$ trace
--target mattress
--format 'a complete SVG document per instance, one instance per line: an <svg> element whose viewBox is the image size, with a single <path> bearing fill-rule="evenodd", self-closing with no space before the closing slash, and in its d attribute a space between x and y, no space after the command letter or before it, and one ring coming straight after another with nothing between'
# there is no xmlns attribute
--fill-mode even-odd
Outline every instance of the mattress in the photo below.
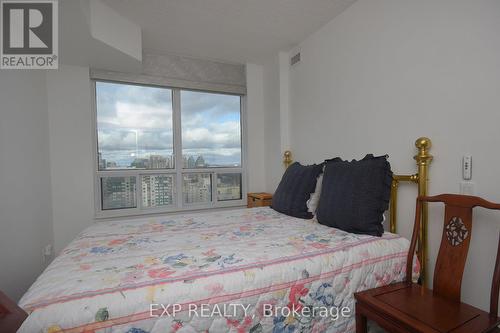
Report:
<svg viewBox="0 0 500 333"><path fill-rule="evenodd" d="M353 292L401 281L404 277L409 240L387 232L381 237L353 234L320 225L314 220L304 220L282 214L266 207L204 213L195 213L95 223L72 241L46 269L22 298L19 305L30 314L18 332L121 332L125 333L192 332L355 332Z"/></svg>

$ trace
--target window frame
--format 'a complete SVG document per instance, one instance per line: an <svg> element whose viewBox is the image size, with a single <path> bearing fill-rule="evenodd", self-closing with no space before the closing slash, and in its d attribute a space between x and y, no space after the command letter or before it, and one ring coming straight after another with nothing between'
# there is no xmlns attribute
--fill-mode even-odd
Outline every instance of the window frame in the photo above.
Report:
<svg viewBox="0 0 500 333"><path fill-rule="evenodd" d="M107 79L100 77L90 79L91 91L93 160L94 170L94 206L95 218L105 218L135 216L166 213L180 212L232 207L241 207L246 206L246 201L248 181L247 162L247 134L246 95L230 92L189 89L152 83L144 83L143 76L140 81L135 81L133 75L125 80ZM98 144L97 119L97 101L96 82L103 82L169 89L172 91L172 116L174 169L146 169L136 170L132 169L112 170L99 170L98 159L99 148ZM182 153L181 94L181 90L236 96L240 97L240 125L241 147L241 167L215 167L184 169ZM136 176L136 207L107 210L102 210L101 178L106 177L119 177L121 176ZM167 174L174 176L173 197L173 204L168 206L152 208L142 208L142 175L160 175ZM208 203L192 204L184 203L182 190L183 184L183 174L210 173L212 178L211 187L212 200ZM241 199L217 201L217 173L241 173ZM122 77L127 76L122 73Z"/></svg>

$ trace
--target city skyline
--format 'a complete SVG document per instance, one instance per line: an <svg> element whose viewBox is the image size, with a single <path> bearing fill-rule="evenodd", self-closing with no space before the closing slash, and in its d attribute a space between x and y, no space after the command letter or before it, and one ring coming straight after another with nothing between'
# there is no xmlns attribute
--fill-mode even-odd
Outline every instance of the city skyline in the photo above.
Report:
<svg viewBox="0 0 500 333"><path fill-rule="evenodd" d="M148 170L151 169L175 169L175 156L171 155L151 154L146 157L142 157L130 156L128 164L127 166L123 161L118 163L116 161L107 159L102 157L102 153L98 152L98 164L99 170L110 170L133 169L144 169ZM191 155L183 155L182 169L206 168L215 167L241 167L241 162L235 162L232 164L216 164L208 163L206 157L201 154L195 154Z"/></svg>
<svg viewBox="0 0 500 333"><path fill-rule="evenodd" d="M212 186L216 186L217 201L237 200L242 199L241 173L225 173L217 174L217 178L214 185L213 173L188 173L182 175L182 198L184 204L193 204L208 203L213 201L212 192ZM130 208L136 208L138 204L138 199L136 181L136 176L112 176L101 178L102 206L103 210L108 210ZM140 175L141 208L155 208L166 206L173 205L175 201L175 175L169 174Z"/></svg>

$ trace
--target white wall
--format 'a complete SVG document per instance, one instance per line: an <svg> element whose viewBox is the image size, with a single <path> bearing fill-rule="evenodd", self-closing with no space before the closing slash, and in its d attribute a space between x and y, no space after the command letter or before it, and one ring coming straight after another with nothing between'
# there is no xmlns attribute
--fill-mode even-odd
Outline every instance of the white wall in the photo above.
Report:
<svg viewBox="0 0 500 333"><path fill-rule="evenodd" d="M47 104L45 86L45 75L43 71L2 70L0 74L0 268L0 289L16 301L34 281L46 265L42 261L42 249L52 242L51 205Z"/></svg>
<svg viewBox="0 0 500 333"><path fill-rule="evenodd" d="M53 209L54 246L57 253L69 243L81 231L93 223L94 219L93 196L93 177L94 165L92 133L92 117L89 69L85 67L67 66L61 65L58 71L48 71L47 76L47 95L50 133L50 151Z"/></svg>
<svg viewBox="0 0 500 333"><path fill-rule="evenodd" d="M140 61L142 60L142 32L140 27L136 24L122 16L99 0L92 0L89 2L90 18L89 26L92 37L103 42L120 51Z"/></svg>
<svg viewBox="0 0 500 333"><path fill-rule="evenodd" d="M461 178L461 157L465 154L473 154L473 180L476 184L477 194L500 203L500 177L498 170L500 159L497 149L500 143L500 45L497 41L500 28L500 2L492 0L360 0L298 46L302 55L302 62L290 71L291 147L297 161L312 162L339 155L345 158L361 158L366 153L389 154L394 171L414 173L413 140L422 135L430 136L434 144L432 152L435 156L430 173L430 194L458 191ZM472 242L463 283L463 300L486 309L489 301L489 290L500 226L500 213L490 213L477 209L475 213L475 224L472 233ZM414 209L414 192L407 185L403 189L400 220L402 234L408 235ZM433 266L442 227L441 207L434 206L431 211L432 218L430 232Z"/></svg>
<svg viewBox="0 0 500 333"><path fill-rule="evenodd" d="M261 65L247 64L246 69L247 93L246 119L247 131L247 150L248 192L260 192L265 190L266 183L265 162L265 157L264 152L266 140L265 135L265 127L263 92L263 68Z"/></svg>
<svg viewBox="0 0 500 333"><path fill-rule="evenodd" d="M281 118L280 113L280 77L279 58L276 56L270 58L263 66L263 100L265 120L265 135L266 139L264 152L265 156L265 161L266 191L272 193L274 192L281 178L284 168L282 162L282 157L281 130L283 127L280 123Z"/></svg>

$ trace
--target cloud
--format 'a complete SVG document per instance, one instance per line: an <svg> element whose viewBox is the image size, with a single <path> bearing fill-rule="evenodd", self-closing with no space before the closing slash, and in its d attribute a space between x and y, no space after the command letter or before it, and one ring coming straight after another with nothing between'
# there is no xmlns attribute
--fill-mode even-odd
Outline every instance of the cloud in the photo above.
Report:
<svg viewBox="0 0 500 333"><path fill-rule="evenodd" d="M159 130L153 131L138 131L110 129L103 129L98 131L99 143L99 148L105 150L135 150L137 149L152 150L173 149L173 144L172 133Z"/></svg>
<svg viewBox="0 0 500 333"><path fill-rule="evenodd" d="M183 116L191 116L194 114L199 114L201 111L205 114L210 114L211 117L216 117L223 118L228 115L234 116L235 112L240 110L240 96L210 93L191 91L181 91L181 104Z"/></svg>
<svg viewBox="0 0 500 333"><path fill-rule="evenodd" d="M115 105L115 114L112 116L106 116L100 117L100 121L107 126L112 127L136 129L163 129L168 131L172 131L172 111L171 106L164 105L162 106L156 106L141 104L134 104L127 102L117 101Z"/></svg>
<svg viewBox="0 0 500 333"><path fill-rule="evenodd" d="M172 92L170 89L154 87L150 87L127 84L120 84L104 82L96 82L96 99L98 110L98 120L105 119L112 119L117 117L118 108L117 107L118 103L134 105L137 107L145 107L155 109L164 110L171 113L172 99Z"/></svg>
<svg viewBox="0 0 500 333"><path fill-rule="evenodd" d="M217 123L206 123L205 126L193 127L183 126L183 134L182 136L183 148L189 149L196 148L241 148L240 122L230 121L229 122Z"/></svg>
<svg viewBox="0 0 500 333"><path fill-rule="evenodd" d="M182 91L181 94L183 149L204 149L241 148L240 102L240 96L187 91Z"/></svg>
<svg viewBox="0 0 500 333"><path fill-rule="evenodd" d="M172 98L170 89L101 82L96 83L97 90L98 128L99 148L107 151L142 149L151 150L172 149L173 143L172 112ZM241 160L240 96L188 91L182 90L181 95L182 142L184 154L203 155L208 161L233 163Z"/></svg>

